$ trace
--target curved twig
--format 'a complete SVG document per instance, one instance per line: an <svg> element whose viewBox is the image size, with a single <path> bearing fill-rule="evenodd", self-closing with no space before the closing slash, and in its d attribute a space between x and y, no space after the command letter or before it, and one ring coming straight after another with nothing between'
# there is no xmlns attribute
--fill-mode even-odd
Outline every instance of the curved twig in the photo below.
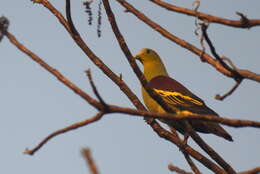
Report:
<svg viewBox="0 0 260 174"><path fill-rule="evenodd" d="M71 131L78 128L82 127L99 120L100 119L101 119L104 114L103 112L99 112L99 113L92 117L92 118L79 122L73 124L69 126L58 130L52 133L43 139L37 146L32 149L26 149L24 152L25 154L32 155L36 152L51 139L58 135L63 134L69 131Z"/></svg>
<svg viewBox="0 0 260 174"><path fill-rule="evenodd" d="M89 80L90 83L93 91L96 96L101 104L103 105L103 107L102 111L107 112L108 112L109 107L108 106L99 93L96 87L96 85L95 85L93 80L92 77L90 69L89 69L85 71Z"/></svg>
<svg viewBox="0 0 260 174"><path fill-rule="evenodd" d="M210 22L211 23L215 23L222 24L228 26L239 28L249 28L253 27L258 26L260 25L260 19L247 19L244 14L241 15L240 15L237 13L241 18L239 19L241 20L231 20L215 16L200 12L192 10L185 8L180 7L164 2L160 0L149 0L152 2L168 10L187 15L191 16L196 17L202 20L206 20Z"/></svg>

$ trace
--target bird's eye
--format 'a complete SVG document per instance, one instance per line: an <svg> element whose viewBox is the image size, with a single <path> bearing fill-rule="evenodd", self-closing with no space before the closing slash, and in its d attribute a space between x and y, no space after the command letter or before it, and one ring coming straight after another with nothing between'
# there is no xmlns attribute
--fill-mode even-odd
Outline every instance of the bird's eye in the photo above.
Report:
<svg viewBox="0 0 260 174"><path fill-rule="evenodd" d="M152 51L149 49L147 49L146 52L148 54Z"/></svg>

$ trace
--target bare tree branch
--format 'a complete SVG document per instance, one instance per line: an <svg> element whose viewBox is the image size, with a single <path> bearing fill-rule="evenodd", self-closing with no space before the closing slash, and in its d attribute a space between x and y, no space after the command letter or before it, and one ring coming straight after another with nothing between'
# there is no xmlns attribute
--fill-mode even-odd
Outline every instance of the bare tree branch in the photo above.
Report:
<svg viewBox="0 0 260 174"><path fill-rule="evenodd" d="M184 156L186 160L190 166L192 170L195 174L201 174L201 173L198 168L187 153L184 153Z"/></svg>
<svg viewBox="0 0 260 174"><path fill-rule="evenodd" d="M242 172L237 173L239 174L260 174L260 167L256 167L256 168L246 171Z"/></svg>
<svg viewBox="0 0 260 174"><path fill-rule="evenodd" d="M93 159L91 152L89 148L82 148L81 151L81 153L86 162L91 174L99 174L98 168L97 167Z"/></svg>
<svg viewBox="0 0 260 174"><path fill-rule="evenodd" d="M222 24L228 26L239 28L249 28L260 25L260 19L248 19L243 15L244 16L243 18L240 14L240 20L231 20L219 17L204 13L192 10L185 8L179 7L160 0L149 0L152 2L168 10L183 14L191 16L196 17L202 20L206 20L210 22L211 23L215 23Z"/></svg>
<svg viewBox="0 0 260 174"><path fill-rule="evenodd" d="M66 133L66 132L74 130L78 128L83 127L89 124L99 120L100 119L101 119L104 114L103 112L99 112L99 113L92 117L92 118L79 122L73 124L69 126L58 130L52 133L43 139L37 146L32 149L26 149L24 152L25 154L32 155L36 152L51 139L58 135Z"/></svg>
<svg viewBox="0 0 260 174"><path fill-rule="evenodd" d="M169 164L168 167L169 170L177 173L178 174L193 174L189 172L184 171L186 170L181 169L178 167L171 164Z"/></svg>
<svg viewBox="0 0 260 174"><path fill-rule="evenodd" d="M91 105L95 107L100 109L101 106L100 103L91 97L86 93L70 81L58 71L49 65L45 62L38 56L28 49L15 38L15 36L8 32L6 32L6 35L10 42L15 45L18 49L27 55L33 60L41 66L46 70L53 75L61 82L72 90L77 94L80 96Z"/></svg>

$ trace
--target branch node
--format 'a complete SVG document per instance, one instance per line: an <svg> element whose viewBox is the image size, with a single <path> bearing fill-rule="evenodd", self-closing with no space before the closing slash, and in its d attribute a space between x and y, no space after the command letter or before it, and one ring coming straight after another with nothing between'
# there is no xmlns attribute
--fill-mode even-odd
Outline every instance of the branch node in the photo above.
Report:
<svg viewBox="0 0 260 174"><path fill-rule="evenodd" d="M249 18L248 20L247 16L240 12L236 12L237 15L240 16L240 21L242 26L244 26L244 27L249 29L250 27L249 23L250 24Z"/></svg>

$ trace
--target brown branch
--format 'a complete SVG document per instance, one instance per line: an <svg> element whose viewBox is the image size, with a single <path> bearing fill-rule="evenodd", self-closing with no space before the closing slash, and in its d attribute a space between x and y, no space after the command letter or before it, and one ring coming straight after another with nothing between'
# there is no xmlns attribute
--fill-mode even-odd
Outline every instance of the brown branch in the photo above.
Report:
<svg viewBox="0 0 260 174"><path fill-rule="evenodd" d="M173 136L173 134L169 132L164 129L156 122L152 122L150 123L152 127L158 135L159 136L173 143L185 152L201 163L206 167L214 172L214 173L219 174L226 174L226 172L213 162L191 147L187 145L183 146L183 142L179 140L180 139L176 136Z"/></svg>
<svg viewBox="0 0 260 174"><path fill-rule="evenodd" d="M191 130L190 135L192 138L204 151L215 161L229 174L236 174L235 170L220 156L217 152L206 143L203 140L195 131L192 131Z"/></svg>
<svg viewBox="0 0 260 174"><path fill-rule="evenodd" d="M144 111L127 108L110 105L109 108L110 112L113 113L123 113L135 116L140 116L156 118L160 119L179 120L199 120L213 122L219 123L232 127L247 127L260 128L260 122L248 120L240 120L230 119L222 117L217 117L214 115L206 115L194 114L190 115L186 114L182 114L160 113L155 113Z"/></svg>
<svg viewBox="0 0 260 174"><path fill-rule="evenodd" d="M260 174L260 167L256 167L256 168L246 171L242 172L237 173L239 174Z"/></svg>
<svg viewBox="0 0 260 174"><path fill-rule="evenodd" d="M186 160L190 166L192 170L195 174L201 174L201 173L195 164L187 153L184 153L184 156Z"/></svg>
<svg viewBox="0 0 260 174"><path fill-rule="evenodd" d="M211 23L215 23L222 24L228 26L239 28L249 28L260 25L260 19L248 19L243 15L244 16L243 18L240 14L240 20L231 20L215 16L200 12L192 10L185 8L180 7L164 2L160 0L149 0L152 2L168 10L183 14L190 16L196 17L202 20L206 20L210 22Z"/></svg>
<svg viewBox="0 0 260 174"><path fill-rule="evenodd" d="M171 164L169 164L168 167L169 170L177 173L178 174L193 174L189 172L184 171L186 170L181 169L178 167Z"/></svg>
<svg viewBox="0 0 260 174"><path fill-rule="evenodd" d="M127 12L131 12L133 14L139 19L148 25L153 29L161 34L161 35L177 44L186 49L197 55L209 64L211 65L218 71L224 75L228 77L232 77L232 73L230 72L226 69L217 61L216 60L193 45L189 43L182 39L181 39L169 32L165 29L150 19L142 13L135 8L130 4L124 0L115 0L118 2L124 7L127 9ZM260 82L260 74L257 74L247 70L238 69L237 72L242 76L247 79L254 80L252 81Z"/></svg>
<svg viewBox="0 0 260 174"><path fill-rule="evenodd" d="M99 113L92 117L92 118L79 122L73 124L69 126L58 130L52 133L46 137L36 146L32 149L26 149L24 152L25 154L32 155L36 152L51 139L61 134L63 134L69 131L75 130L76 129L82 127L99 120L100 119L101 119L104 114L103 112L99 112Z"/></svg>
<svg viewBox="0 0 260 174"><path fill-rule="evenodd" d="M91 152L89 148L82 148L81 151L81 153L86 162L88 167L91 174L99 174L99 172L94 160L93 160Z"/></svg>

